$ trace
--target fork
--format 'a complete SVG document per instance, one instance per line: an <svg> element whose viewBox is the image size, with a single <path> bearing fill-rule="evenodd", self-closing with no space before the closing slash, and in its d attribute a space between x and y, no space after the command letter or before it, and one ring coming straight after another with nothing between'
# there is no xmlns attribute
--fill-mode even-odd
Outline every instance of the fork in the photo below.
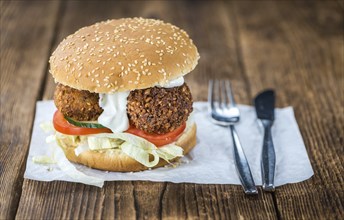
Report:
<svg viewBox="0 0 344 220"><path fill-rule="evenodd" d="M219 80L209 80L208 97L208 101L210 108L211 117L213 123L222 126L229 127L232 137L233 144L234 148L234 156L236 168L238 174L245 193L248 194L258 194L258 192L254 182L250 168L241 144L238 135L234 126L235 123L239 122L240 118L240 112L235 103L233 93L230 84L229 80L221 81L221 86Z"/></svg>

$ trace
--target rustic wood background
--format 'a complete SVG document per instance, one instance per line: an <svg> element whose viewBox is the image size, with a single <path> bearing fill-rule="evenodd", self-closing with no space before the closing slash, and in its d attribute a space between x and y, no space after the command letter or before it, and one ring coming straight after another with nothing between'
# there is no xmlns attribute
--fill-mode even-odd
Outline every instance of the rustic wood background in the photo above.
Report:
<svg viewBox="0 0 344 220"><path fill-rule="evenodd" d="M343 145L344 132L343 50L343 1L306 2L302 1L244 1L105 1L0 1L1 14L1 56L0 173L0 219L76 218L99 219L117 218L122 219L158 219L162 218L199 219L344 219ZM77 183L57 182L40 182L23 179L35 110L35 101L53 98L54 83L48 72L48 58L61 40L81 27L106 19L136 16L159 18L183 28L190 34L200 51L201 59L197 68L185 78L192 89L195 100L206 100L207 83L210 78L225 77L232 80L238 102L249 105L257 92L267 87L276 88L279 107L293 105L315 174L311 179L301 183L282 186L274 193L261 193L256 197L249 197L244 195L240 186L228 185L210 185L139 182L107 182L102 189Z"/></svg>

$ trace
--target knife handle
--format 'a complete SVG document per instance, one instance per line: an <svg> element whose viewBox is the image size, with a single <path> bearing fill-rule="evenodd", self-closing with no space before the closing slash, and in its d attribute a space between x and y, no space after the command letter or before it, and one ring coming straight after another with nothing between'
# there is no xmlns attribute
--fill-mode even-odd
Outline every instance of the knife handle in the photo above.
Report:
<svg viewBox="0 0 344 220"><path fill-rule="evenodd" d="M246 194L258 194L258 193L249 165L242 147L240 141L239 137L234 127L234 125L230 125L230 129L232 137L234 149L234 156L237 172L239 176L242 185Z"/></svg>
<svg viewBox="0 0 344 220"><path fill-rule="evenodd" d="M262 170L262 182L263 190L266 191L274 191L275 189L274 181L275 173L275 169L276 159L274 147L272 138L271 129L273 122L269 120L262 120L262 122L264 129L264 136L262 152L261 164Z"/></svg>

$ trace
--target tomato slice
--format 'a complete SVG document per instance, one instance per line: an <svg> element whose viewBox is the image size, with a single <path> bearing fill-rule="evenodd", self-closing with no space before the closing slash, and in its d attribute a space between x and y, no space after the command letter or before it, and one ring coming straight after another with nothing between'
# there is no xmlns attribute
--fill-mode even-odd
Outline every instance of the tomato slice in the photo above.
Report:
<svg viewBox="0 0 344 220"><path fill-rule="evenodd" d="M132 126L125 132L133 134L139 136L147 140L157 146L157 147L165 145L171 143L180 137L181 133L185 130L186 126L186 123L185 123L173 131L165 134L153 134L147 133Z"/></svg>
<svg viewBox="0 0 344 220"><path fill-rule="evenodd" d="M85 135L103 133L112 133L111 129L105 128L91 128L79 127L71 124L66 120L61 112L55 111L53 119L53 123L54 127L58 132L69 135ZM171 132L164 134L153 134L147 133L141 130L134 127L135 126L130 126L126 132L144 138L158 147L171 143L178 139L187 126L185 122L183 125Z"/></svg>
<svg viewBox="0 0 344 220"><path fill-rule="evenodd" d="M112 131L110 129L106 128L89 128L79 127L71 124L66 120L61 112L57 111L54 113L53 122L54 128L59 132L64 134L71 135L84 135L102 133L112 133Z"/></svg>

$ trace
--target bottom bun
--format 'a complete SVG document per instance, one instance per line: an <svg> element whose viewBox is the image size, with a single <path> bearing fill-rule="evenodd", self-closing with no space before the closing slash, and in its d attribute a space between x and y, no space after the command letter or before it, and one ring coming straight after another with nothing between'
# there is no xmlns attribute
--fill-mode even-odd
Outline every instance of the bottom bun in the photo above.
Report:
<svg viewBox="0 0 344 220"><path fill-rule="evenodd" d="M61 139L59 145L63 150L68 160L77 163L85 165L89 167L101 170L109 171L126 172L130 172L141 171L150 169L128 156L119 149L114 149L95 151L87 150L76 157L74 149L78 146L74 146L70 143L63 142L63 139ZM178 139L175 144L183 148L185 156L196 144L196 124L193 124L189 127L188 127ZM160 167L168 164L168 162L160 158L159 163L152 168Z"/></svg>

